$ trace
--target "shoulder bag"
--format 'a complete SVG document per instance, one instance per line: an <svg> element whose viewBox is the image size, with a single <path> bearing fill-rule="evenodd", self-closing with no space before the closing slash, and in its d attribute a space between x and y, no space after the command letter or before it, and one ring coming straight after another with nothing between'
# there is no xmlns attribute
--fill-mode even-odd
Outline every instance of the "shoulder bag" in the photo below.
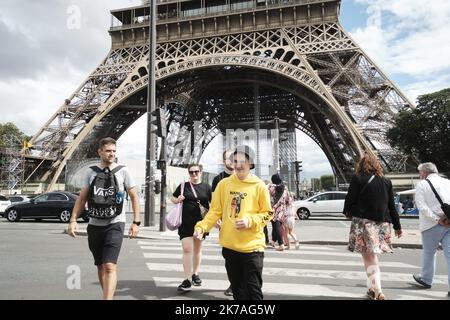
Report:
<svg viewBox="0 0 450 320"><path fill-rule="evenodd" d="M181 203L176 204L176 206L169 211L165 218L166 225L168 229L172 231L178 229L180 226L182 222L182 214L183 202L179 202ZM184 183L185 185L184 181L181 185L181 195L184 195Z"/></svg>
<svg viewBox="0 0 450 320"><path fill-rule="evenodd" d="M203 206L198 198L195 190L191 182L189 182L190 186L195 198L196 198L196 201L200 209L200 212L203 219L204 217L208 211L208 209Z"/></svg>
<svg viewBox="0 0 450 320"><path fill-rule="evenodd" d="M436 190L430 181L431 180L426 179L426 180L429 184L431 188L437 199L441 205L441 208L448 219L450 219L450 205L446 203L443 202Z"/></svg>

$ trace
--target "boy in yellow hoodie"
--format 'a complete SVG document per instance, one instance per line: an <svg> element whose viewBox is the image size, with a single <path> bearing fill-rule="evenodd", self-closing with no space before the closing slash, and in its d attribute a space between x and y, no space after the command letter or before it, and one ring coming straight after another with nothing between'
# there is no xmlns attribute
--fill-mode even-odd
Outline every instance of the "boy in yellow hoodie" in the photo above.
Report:
<svg viewBox="0 0 450 320"><path fill-rule="evenodd" d="M205 217L195 225L194 237L201 239L204 233L209 231L220 218L222 222L219 237L220 243L223 247L222 254L225 260L225 265L235 300L262 300L262 274L265 244L264 227L272 217L272 211L269 192L263 181L251 174L250 170L254 168L254 153L248 146L240 146L233 152L233 158L235 173L229 177L221 180L217 186L213 196L209 211Z"/></svg>

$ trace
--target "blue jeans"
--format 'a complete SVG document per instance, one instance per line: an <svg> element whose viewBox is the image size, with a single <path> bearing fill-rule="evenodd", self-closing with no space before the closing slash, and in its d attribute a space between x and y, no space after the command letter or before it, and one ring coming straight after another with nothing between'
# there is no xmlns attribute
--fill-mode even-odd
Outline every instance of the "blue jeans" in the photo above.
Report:
<svg viewBox="0 0 450 320"><path fill-rule="evenodd" d="M440 242L442 245L443 251L446 258L448 271L448 284L450 289L450 228L446 228L439 225L437 225L432 228L422 232L423 253L422 266L422 271L421 276L423 281L428 284L432 286L433 278L435 273L436 257L436 253Z"/></svg>

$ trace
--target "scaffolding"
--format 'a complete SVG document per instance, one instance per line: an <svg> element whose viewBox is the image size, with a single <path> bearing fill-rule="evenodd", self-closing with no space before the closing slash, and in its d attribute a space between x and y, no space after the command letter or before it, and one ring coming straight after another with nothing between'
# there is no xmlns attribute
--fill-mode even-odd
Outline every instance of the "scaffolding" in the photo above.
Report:
<svg viewBox="0 0 450 320"><path fill-rule="evenodd" d="M21 151L22 149L22 143L19 138L11 135L3 137L0 150L0 188L6 191L11 194L16 190L21 190L23 184L24 162L24 158Z"/></svg>

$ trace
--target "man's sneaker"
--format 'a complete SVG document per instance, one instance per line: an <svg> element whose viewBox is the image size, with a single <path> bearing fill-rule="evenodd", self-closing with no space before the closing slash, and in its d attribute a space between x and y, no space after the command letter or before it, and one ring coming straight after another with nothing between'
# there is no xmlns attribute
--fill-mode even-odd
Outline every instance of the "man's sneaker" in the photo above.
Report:
<svg viewBox="0 0 450 320"><path fill-rule="evenodd" d="M427 289L431 288L432 286L429 284L425 283L421 277L422 276L420 276L416 274L414 274L413 277L415 281L423 287Z"/></svg>
<svg viewBox="0 0 450 320"><path fill-rule="evenodd" d="M192 277L192 282L194 286L201 286L202 282L202 281L199 276L198 274L193 274Z"/></svg>
<svg viewBox="0 0 450 320"><path fill-rule="evenodd" d="M224 291L224 294L227 296L233 296L232 288L231 285Z"/></svg>
<svg viewBox="0 0 450 320"><path fill-rule="evenodd" d="M192 290L191 286L191 282L187 279L186 279L178 286L177 291L180 292L187 292Z"/></svg>

